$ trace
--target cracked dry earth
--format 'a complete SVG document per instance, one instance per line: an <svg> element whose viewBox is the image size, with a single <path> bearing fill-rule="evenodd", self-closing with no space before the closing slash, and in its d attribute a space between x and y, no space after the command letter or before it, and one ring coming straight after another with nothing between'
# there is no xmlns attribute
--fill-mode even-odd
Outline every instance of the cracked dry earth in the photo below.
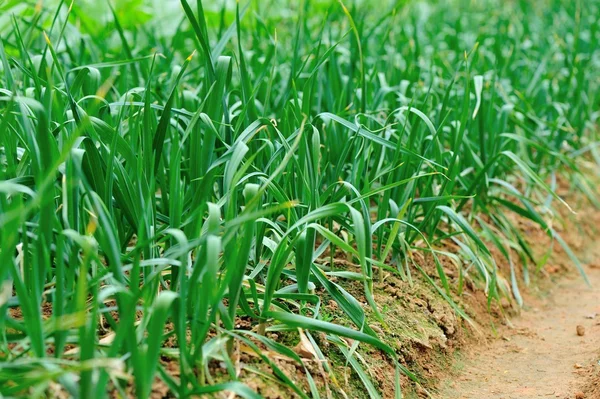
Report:
<svg viewBox="0 0 600 399"><path fill-rule="evenodd" d="M592 287L587 286L580 276L574 274L561 279L544 298L530 300L520 316L512 319L511 326L499 329L499 337L483 346L475 347L456 362L454 377L443 382L437 397L443 399L522 399L541 398L596 399L600 397L600 266L587 266L586 271ZM600 261L600 249L592 248L596 262Z"/></svg>

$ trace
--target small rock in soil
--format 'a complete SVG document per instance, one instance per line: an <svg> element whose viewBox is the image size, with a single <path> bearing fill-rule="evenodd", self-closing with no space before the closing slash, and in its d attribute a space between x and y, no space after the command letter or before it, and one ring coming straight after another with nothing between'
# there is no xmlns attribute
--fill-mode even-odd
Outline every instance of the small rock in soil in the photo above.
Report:
<svg viewBox="0 0 600 399"><path fill-rule="evenodd" d="M581 325L577 325L576 330L578 336L584 336L585 334L585 328Z"/></svg>
<svg viewBox="0 0 600 399"><path fill-rule="evenodd" d="M575 394L575 399L583 399L585 398L585 394L582 392L580 391Z"/></svg>
<svg viewBox="0 0 600 399"><path fill-rule="evenodd" d="M551 274L555 274L559 272L560 271L560 267L553 265L546 267L547 272Z"/></svg>
<svg viewBox="0 0 600 399"><path fill-rule="evenodd" d="M330 308L334 310L338 308L338 305L336 301L334 300L329 300L328 304Z"/></svg>

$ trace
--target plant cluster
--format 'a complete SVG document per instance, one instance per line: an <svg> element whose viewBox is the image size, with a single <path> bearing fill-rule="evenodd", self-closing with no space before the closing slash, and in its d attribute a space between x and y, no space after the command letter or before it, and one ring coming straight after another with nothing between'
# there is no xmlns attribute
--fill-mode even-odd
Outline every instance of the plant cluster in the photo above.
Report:
<svg viewBox="0 0 600 399"><path fill-rule="evenodd" d="M414 377L368 322L385 319L373 295L373 283L392 273L411 283L415 272L423 275L462 318L468 319L455 300L467 278L487 293L490 302L506 296L521 304L520 289L541 264L510 215L515 213L536 223L581 266L552 224L557 206L569 207L556 193L557 172L568 173L571 183L597 203L592 186L580 169L583 162L598 162L597 131L600 85L600 2L566 0L382 2L308 0L303 1L187 2L150 5L130 0L111 5L57 2L0 1L0 390L3 395L41 397L57 389L79 398L106 397L109 388L124 397L131 383L137 397L147 398L157 377L179 398L228 391L250 399L258 395L241 382L231 355L239 344L251 349L272 369L274 378L302 397L323 395L307 368L305 389L296 384L264 351L304 362L290 346L270 338L269 331L297 333L316 358L326 360L315 333L321 333L344 354L372 397L379 396L356 354L359 346L369 345L383 351L397 366L397 396L401 396L400 373ZM348 327L333 323L320 313L323 297L333 299L348 318ZM437 276L427 276L412 254L424 252L436 264ZM460 278L453 282L443 273L442 258L451 258ZM176 360L179 370L174 377L159 360L166 357ZM348 280L362 285L363 296L356 298L345 288ZM499 270L490 248L504 256L511 269ZM216 376L210 364L223 363L225 378ZM459 249L458 256L443 246L450 241ZM238 328L239 320L250 321L250 328Z"/></svg>

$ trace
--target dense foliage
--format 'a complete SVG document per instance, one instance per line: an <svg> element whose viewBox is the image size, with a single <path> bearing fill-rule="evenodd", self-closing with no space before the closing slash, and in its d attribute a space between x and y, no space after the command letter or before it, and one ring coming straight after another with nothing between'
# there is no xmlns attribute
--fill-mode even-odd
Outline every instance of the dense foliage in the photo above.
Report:
<svg viewBox="0 0 600 399"><path fill-rule="evenodd" d="M240 382L230 355L240 341L273 369L273 376L301 396L319 397L320 388L307 371L308 391L293 382L262 350L301 360L290 347L268 338L267 331L300 331L319 357L324 357L313 333L322 332L345 353L372 397L378 394L354 356L357 346L373 345L395 361L396 354L369 325L369 319L384 321L373 295L373 282L391 272L408 281L423 270L411 254L425 252L437 266L438 275L430 281L461 317L467 318L455 300L467 278L486 292L491 302L505 296L521 302L519 291L541 264L508 214L515 213L538 224L580 264L551 224L556 206L568 206L555 194L557 170L568 173L571 183L595 200L580 164L600 161L596 143L600 85L600 2L562 0L385 2L316 0L182 3L109 2L35 2L0 0L0 393L11 396L40 397L58 389L80 398L105 397L109 389L124 396L132 383L137 397L148 397L156 375L179 397L229 390L247 398L257 395ZM323 295L336 301L354 328L334 324L320 316ZM441 264L441 258L451 257L461 279L451 284ZM355 298L343 287L348 279L363 284L364 298ZM160 355L176 359L179 369L175 378L159 362ZM511 270L499 271L490 248L504 256ZM213 375L210 363L223 361L226 377ZM458 256L444 249L447 241L460 249ZM236 327L240 319L251 320L252 329ZM411 372L397 361L398 375Z"/></svg>

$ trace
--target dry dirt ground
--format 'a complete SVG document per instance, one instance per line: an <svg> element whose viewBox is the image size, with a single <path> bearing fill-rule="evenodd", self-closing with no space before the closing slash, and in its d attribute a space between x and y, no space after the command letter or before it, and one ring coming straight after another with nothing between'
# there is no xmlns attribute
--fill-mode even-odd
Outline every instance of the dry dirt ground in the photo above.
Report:
<svg viewBox="0 0 600 399"><path fill-rule="evenodd" d="M441 399L509 399L558 398L595 399L600 397L600 265L600 242L593 248L589 248L586 261L591 263L585 268L592 286L587 286L581 277L574 275L560 278L554 287L542 297L528 299L528 305L519 317L512 318L510 325L499 329L496 339L470 349L455 362L453 376L442 381L438 394L434 396Z"/></svg>

